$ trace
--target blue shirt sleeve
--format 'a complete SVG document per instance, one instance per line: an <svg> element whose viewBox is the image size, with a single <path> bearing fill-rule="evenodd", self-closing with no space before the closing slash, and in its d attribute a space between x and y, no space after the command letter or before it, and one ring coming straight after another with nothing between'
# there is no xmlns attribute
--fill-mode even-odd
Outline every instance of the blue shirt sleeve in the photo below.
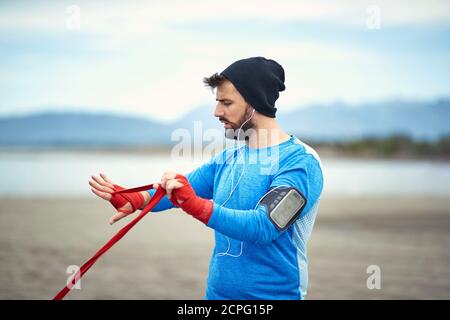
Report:
<svg viewBox="0 0 450 320"><path fill-rule="evenodd" d="M288 186L297 188L307 200L307 204L303 209L299 217L300 217L305 213L319 200L323 187L323 177L319 162L311 155L308 155L307 158L302 161L298 161L295 157L290 158L287 162L285 169L276 174L273 179L270 188L273 188L279 186Z"/></svg>
<svg viewBox="0 0 450 320"><path fill-rule="evenodd" d="M174 206L171 201L166 197L168 196L164 196L151 211L152 212L157 212L167 210L173 208L174 208ZM150 197L154 197L153 196L156 191L155 189L151 189L146 191L149 193Z"/></svg>
<svg viewBox="0 0 450 320"><path fill-rule="evenodd" d="M239 210L227 208L214 204L213 212L208 223L208 226L233 239L258 243L268 243L276 239L281 233L269 219L267 211L265 207L260 205L256 209L250 210ZM307 204L301 213L307 212L318 199L321 193L323 184L322 175L319 164L316 159L308 157L307 161L298 161L298 158L292 156L292 160L288 160L278 173L273 178L270 188L278 186L289 186L297 188L307 199Z"/></svg>
<svg viewBox="0 0 450 320"><path fill-rule="evenodd" d="M251 210L239 210L222 207L214 203L213 212L207 225L212 228L225 235L236 240L247 241L257 243L269 243L278 237L281 233L273 224L268 217L266 209L264 206L259 206L255 209Z"/></svg>
<svg viewBox="0 0 450 320"><path fill-rule="evenodd" d="M213 159L198 168L187 174L186 177L197 195L202 198L207 199L213 199L214 184L215 170L215 166L214 159Z"/></svg>

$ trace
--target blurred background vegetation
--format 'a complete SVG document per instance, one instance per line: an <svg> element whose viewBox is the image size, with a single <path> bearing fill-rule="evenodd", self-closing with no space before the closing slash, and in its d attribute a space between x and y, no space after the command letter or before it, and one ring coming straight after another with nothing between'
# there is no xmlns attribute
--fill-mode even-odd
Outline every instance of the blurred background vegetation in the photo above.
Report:
<svg viewBox="0 0 450 320"><path fill-rule="evenodd" d="M338 156L363 157L372 158L382 158L401 159L410 158L442 160L450 160L450 135L444 136L435 141L417 141L406 135L394 135L383 138L377 137L368 137L342 142L327 142L310 140L306 140L307 143L315 146L324 153L332 153Z"/></svg>

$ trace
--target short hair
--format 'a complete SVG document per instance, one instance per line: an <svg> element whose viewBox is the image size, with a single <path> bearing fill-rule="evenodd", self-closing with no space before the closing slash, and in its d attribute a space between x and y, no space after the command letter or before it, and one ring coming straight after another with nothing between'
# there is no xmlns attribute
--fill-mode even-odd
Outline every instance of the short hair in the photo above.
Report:
<svg viewBox="0 0 450 320"><path fill-rule="evenodd" d="M224 76L217 73L214 73L212 76L203 78L203 82L205 85L206 86L211 88L212 90L219 86L226 80L227 80Z"/></svg>

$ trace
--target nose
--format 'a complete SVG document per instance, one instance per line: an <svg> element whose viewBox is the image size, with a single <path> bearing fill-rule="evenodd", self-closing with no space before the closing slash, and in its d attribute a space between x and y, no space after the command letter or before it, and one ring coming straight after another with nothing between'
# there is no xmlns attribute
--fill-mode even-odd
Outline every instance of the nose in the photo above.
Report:
<svg viewBox="0 0 450 320"><path fill-rule="evenodd" d="M215 109L214 114L215 117L222 117L224 116L224 112L222 107L220 106L220 102L218 102Z"/></svg>

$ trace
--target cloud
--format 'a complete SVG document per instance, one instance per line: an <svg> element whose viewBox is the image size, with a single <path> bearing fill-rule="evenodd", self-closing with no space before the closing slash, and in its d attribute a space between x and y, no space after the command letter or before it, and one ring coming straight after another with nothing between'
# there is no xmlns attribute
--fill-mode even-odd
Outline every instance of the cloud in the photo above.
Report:
<svg viewBox="0 0 450 320"><path fill-rule="evenodd" d="M68 7L73 2L1 2L0 8L0 112L14 112L42 106L78 106L87 110L108 110L147 115L152 114L160 120L171 120L200 105L214 104L214 99L201 83L202 77L222 70L233 61L249 56L262 55L280 61L286 70L288 90L282 93L278 105L289 108L315 101L326 101L332 99L359 99L383 97L399 92L406 96L417 94L431 96L448 92L441 83L448 83L449 63L447 57L450 49L447 43L449 28L447 21L450 14L449 1L372 1L368 2L354 1L231 1L223 2L199 1L108 1L102 2L76 1L80 8L80 30L67 29ZM366 26L368 4L380 6L382 29L371 33ZM427 69L420 65L426 63Z"/></svg>
<svg viewBox="0 0 450 320"><path fill-rule="evenodd" d="M367 9L369 5L380 7L383 23L390 24L437 22L447 22L450 15L450 3L446 0L415 1L401 0L396 1L382 0L365 1L355 0L344 0L331 2L326 0L286 0L274 1L262 0L194 1L95 1L76 1L81 11L81 30L88 32L117 34L121 32L129 34L130 36L158 32L162 26L173 23L219 21L227 22L246 19L255 20L260 19L268 21L287 21L292 20L333 22L343 24L364 24L367 18ZM0 29L24 29L37 31L48 30L54 31L65 27L70 14L67 10L72 2L53 1L43 2L28 1L25 6L13 3L3 4L0 13Z"/></svg>

